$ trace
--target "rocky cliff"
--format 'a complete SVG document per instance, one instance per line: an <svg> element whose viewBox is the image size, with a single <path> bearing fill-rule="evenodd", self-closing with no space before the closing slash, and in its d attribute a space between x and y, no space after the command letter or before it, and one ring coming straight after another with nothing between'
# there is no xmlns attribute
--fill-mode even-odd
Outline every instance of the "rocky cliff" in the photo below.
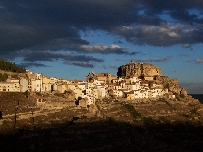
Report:
<svg viewBox="0 0 203 152"><path fill-rule="evenodd" d="M139 78L144 81L148 81L149 83L149 87L151 82L161 85L163 85L163 87L168 89L168 91L174 93L178 94L187 95L187 91L185 88L181 88L180 86L177 78L170 79L168 76L163 76L162 73L161 69L159 67L152 64L144 63L136 63L132 61L131 63L123 65L118 68L117 76L120 77L130 77L135 76Z"/></svg>
<svg viewBox="0 0 203 152"><path fill-rule="evenodd" d="M118 68L117 76L120 77L128 77L132 76L143 77L153 77L162 75L161 69L157 66L151 64L141 63L136 63L132 61L131 63L124 65L123 65Z"/></svg>

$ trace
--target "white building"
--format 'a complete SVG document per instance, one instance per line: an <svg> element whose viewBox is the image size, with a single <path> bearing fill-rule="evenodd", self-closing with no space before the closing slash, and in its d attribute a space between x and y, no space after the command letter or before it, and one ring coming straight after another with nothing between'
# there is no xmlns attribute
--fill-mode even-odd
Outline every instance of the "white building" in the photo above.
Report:
<svg viewBox="0 0 203 152"><path fill-rule="evenodd" d="M87 86L87 83L80 83L76 86L79 88L83 90L86 90Z"/></svg>
<svg viewBox="0 0 203 152"><path fill-rule="evenodd" d="M67 89L67 88L66 84L58 84L57 87L57 91L61 93L64 93Z"/></svg>
<svg viewBox="0 0 203 152"><path fill-rule="evenodd" d="M97 86L97 88L99 92L100 97L102 98L106 97L106 90L104 86Z"/></svg>
<svg viewBox="0 0 203 152"><path fill-rule="evenodd" d="M0 82L0 92L20 92L19 82Z"/></svg>
<svg viewBox="0 0 203 152"><path fill-rule="evenodd" d="M24 92L28 90L28 80L24 78L21 78L19 82L20 82L20 87L21 85L20 90L22 92Z"/></svg>

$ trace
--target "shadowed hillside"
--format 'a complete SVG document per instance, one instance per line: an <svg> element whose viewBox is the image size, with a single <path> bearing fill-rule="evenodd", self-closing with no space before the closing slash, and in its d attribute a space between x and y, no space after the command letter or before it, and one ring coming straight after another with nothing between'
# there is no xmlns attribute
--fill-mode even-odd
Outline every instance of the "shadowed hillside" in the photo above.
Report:
<svg viewBox="0 0 203 152"><path fill-rule="evenodd" d="M179 101L174 102L162 99L157 101L141 101L141 103L130 101L127 103L110 98L97 101L96 104L95 109L82 109L81 107L72 105L68 107L53 107L49 109L31 109L30 106L34 104L22 93L0 93L1 101L0 105L3 113L3 119L0 120L0 143L1 151L168 151L166 152L173 151L198 151L202 148L203 140L202 111L202 105L195 100L193 102L192 98L184 98ZM16 107L19 110L15 111Z"/></svg>
<svg viewBox="0 0 203 152"><path fill-rule="evenodd" d="M17 92L0 92L0 111L2 111L3 115L12 114L14 114L16 108L17 109L18 107L18 112L25 112L29 110L29 111L31 110L27 107L30 106L31 106L35 103L32 102L27 98L26 97L23 93Z"/></svg>
<svg viewBox="0 0 203 152"><path fill-rule="evenodd" d="M36 128L36 130L19 130L15 133L6 135L5 134L0 136L0 142L1 150L6 151L168 151L198 151L202 148L203 140L203 130L202 126L195 126L179 124L171 125L144 126L140 126L132 125L127 123L117 122L111 119L107 119L106 121L84 122L87 120L83 120L83 122L79 122L75 121L72 123L61 124L61 125L45 129Z"/></svg>

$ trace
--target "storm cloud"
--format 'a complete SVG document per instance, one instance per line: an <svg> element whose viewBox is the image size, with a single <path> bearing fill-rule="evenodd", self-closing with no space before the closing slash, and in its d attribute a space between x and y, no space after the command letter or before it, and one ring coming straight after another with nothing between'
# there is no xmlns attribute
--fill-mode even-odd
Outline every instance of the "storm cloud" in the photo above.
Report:
<svg viewBox="0 0 203 152"><path fill-rule="evenodd" d="M24 62L32 61L34 66L34 62L47 61L52 61L56 59L64 60L64 64L74 65L84 67L93 67L98 62L104 62L104 59L92 57L95 54L110 54L135 55L129 48L124 48L118 45L113 44L109 45L103 44L92 44L87 40L83 39L80 34L81 31L85 32L89 30L101 30L113 35L118 36L135 45L146 45L162 47L177 45L187 48L193 44L203 43L203 1L199 0L188 1L176 0L136 0L113 0L109 1L105 0L90 0L86 1L82 0L67 1L61 0L42 0L44 1L37 0L33 1L19 0L14 1L8 0L0 0L0 18L1 22L0 27L0 45L1 57L12 59L20 56ZM158 62L158 59L153 59L153 61ZM62 49L64 53L59 53ZM71 52L75 53L73 56Z"/></svg>

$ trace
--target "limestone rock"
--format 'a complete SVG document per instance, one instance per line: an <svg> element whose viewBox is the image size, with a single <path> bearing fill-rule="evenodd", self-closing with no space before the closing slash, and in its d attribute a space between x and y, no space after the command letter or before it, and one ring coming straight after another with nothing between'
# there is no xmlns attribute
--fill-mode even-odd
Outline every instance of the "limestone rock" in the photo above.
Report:
<svg viewBox="0 0 203 152"><path fill-rule="evenodd" d="M135 76L143 80L143 82L145 81L151 86L150 84L155 84L164 86L162 87L169 90L168 91L179 95L181 94L186 96L187 94L187 93L186 89L180 87L179 84L178 80L177 78L171 79L167 76L163 76L162 73L161 69L159 67L152 64L144 63L136 63L132 61L131 63L123 65L118 68L117 76L120 77L131 77Z"/></svg>
<svg viewBox="0 0 203 152"><path fill-rule="evenodd" d="M180 94L186 96L187 94L187 90L184 88L182 88L180 92Z"/></svg>
<svg viewBox="0 0 203 152"><path fill-rule="evenodd" d="M120 77L129 77L133 76L142 77L150 77L161 76L162 74L161 69L157 66L151 64L143 63L139 63L131 62L131 63L124 65L120 66L118 69L117 76Z"/></svg>
<svg viewBox="0 0 203 152"><path fill-rule="evenodd" d="M174 92L180 94L181 89L179 85L178 80L175 78L168 81L168 88L170 92Z"/></svg>

